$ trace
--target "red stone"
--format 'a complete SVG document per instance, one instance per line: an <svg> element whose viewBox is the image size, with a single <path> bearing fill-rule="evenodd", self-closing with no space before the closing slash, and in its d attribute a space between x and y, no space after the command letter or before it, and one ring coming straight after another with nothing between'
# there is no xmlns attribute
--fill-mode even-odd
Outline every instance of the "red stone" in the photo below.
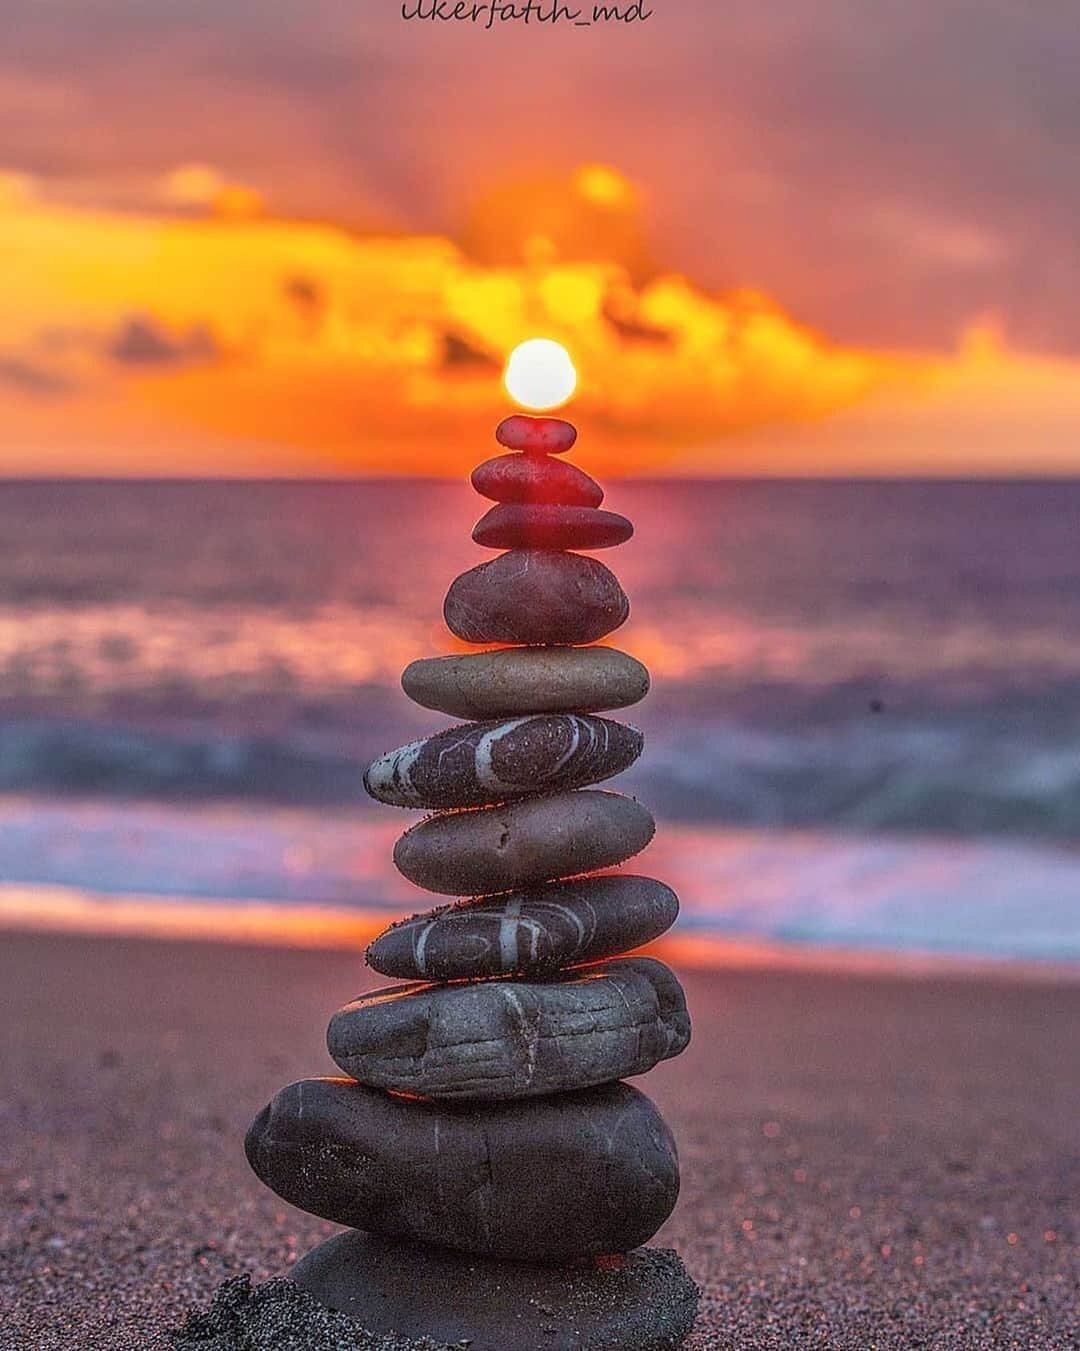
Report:
<svg viewBox="0 0 1080 1351"><path fill-rule="evenodd" d="M557 418L539 417L516 414L505 418L496 429L496 438L499 443L511 449L534 454L559 454L570 450L577 438L577 431L573 424Z"/></svg>
<svg viewBox="0 0 1080 1351"><path fill-rule="evenodd" d="M479 494L498 502L596 507L604 500L603 489L592 478L570 463L542 455L511 454L497 456L487 460L474 469L471 478L472 485Z"/></svg>
<svg viewBox="0 0 1080 1351"><path fill-rule="evenodd" d="M462 574L453 581L444 602L444 617L450 630L465 641L478 644L501 643L517 645L572 645L593 643L622 625L629 615L629 601L614 575L597 559L571 552L535 550L511 550Z"/></svg>
<svg viewBox="0 0 1080 1351"><path fill-rule="evenodd" d="M632 523L622 515L589 507L500 503L488 511L473 530L472 539L484 547L507 549L591 550L611 547L625 542L633 533Z"/></svg>

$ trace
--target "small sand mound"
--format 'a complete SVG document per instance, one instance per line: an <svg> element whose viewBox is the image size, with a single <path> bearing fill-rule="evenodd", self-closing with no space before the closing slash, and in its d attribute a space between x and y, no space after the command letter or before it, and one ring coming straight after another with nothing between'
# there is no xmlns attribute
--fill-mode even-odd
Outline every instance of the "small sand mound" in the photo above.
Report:
<svg viewBox="0 0 1080 1351"><path fill-rule="evenodd" d="M390 1334L372 1334L351 1318L328 1309L284 1278L273 1279L253 1288L249 1274L233 1277L218 1287L206 1312L190 1312L182 1328L171 1337L175 1351L313 1351L314 1347L321 1351L461 1351L465 1344L454 1347L425 1338L409 1339Z"/></svg>

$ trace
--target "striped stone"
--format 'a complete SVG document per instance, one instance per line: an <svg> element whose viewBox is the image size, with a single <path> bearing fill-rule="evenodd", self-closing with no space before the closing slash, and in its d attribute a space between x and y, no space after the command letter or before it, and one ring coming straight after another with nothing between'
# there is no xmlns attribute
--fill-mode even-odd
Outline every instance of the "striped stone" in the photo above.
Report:
<svg viewBox="0 0 1080 1351"><path fill-rule="evenodd" d="M627 768L641 753L644 738L636 728L604 718L578 714L538 714L507 720L465 724L398 748L374 760L364 775L364 785L370 796L387 804L410 808L448 808L491 805L528 794L581 787L607 779Z"/></svg>
<svg viewBox="0 0 1080 1351"><path fill-rule="evenodd" d="M410 980L442 981L510 976L547 976L564 967L615 955L655 939L673 925L678 913L678 900L672 889L652 878L628 874L579 878L439 908L396 923L375 939L365 954L369 966L387 976Z"/></svg>

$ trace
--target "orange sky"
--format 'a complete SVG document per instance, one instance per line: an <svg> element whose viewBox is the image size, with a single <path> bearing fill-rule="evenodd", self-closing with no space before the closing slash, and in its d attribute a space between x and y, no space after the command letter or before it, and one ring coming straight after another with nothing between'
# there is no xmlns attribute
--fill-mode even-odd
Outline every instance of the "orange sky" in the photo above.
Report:
<svg viewBox="0 0 1080 1351"><path fill-rule="evenodd" d="M1029 88L998 87L1012 141L986 123L995 73L1022 36L992 22L951 63L950 100L942 94L955 2L936 0L940 32L922 53L922 103L905 64L927 36L916 24L891 56L828 0L769 22L753 5L698 6L619 34L419 32L386 10L281 1L255 18L224 3L189 25L154 4L109 0L110 23L94 26L65 0L45 14L0 17L0 71L0 472L12 474L459 474L492 450L491 428L506 409L498 369L513 344L537 333L564 341L580 371L570 415L583 426L583 459L600 473L1049 474L1080 472L1080 357L1074 350L1062 195L1053 140L1027 114L1057 86L1050 34L1035 28L1045 69ZM720 69L702 57L721 43L743 61ZM996 180L975 172L995 152ZM84 61L60 59L78 40Z"/></svg>

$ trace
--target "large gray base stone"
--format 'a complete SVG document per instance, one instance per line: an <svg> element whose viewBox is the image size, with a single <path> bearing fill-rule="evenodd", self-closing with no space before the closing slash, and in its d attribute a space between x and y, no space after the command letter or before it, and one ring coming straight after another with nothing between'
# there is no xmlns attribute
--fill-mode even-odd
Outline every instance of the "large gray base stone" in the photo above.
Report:
<svg viewBox="0 0 1080 1351"><path fill-rule="evenodd" d="M688 1336L695 1317L699 1292L674 1250L641 1247L624 1256L571 1267L547 1267L475 1258L445 1250L350 1231L334 1236L306 1255L288 1275L295 1284L330 1308L351 1316L372 1332L432 1338L441 1343L467 1342L470 1351L671 1351Z"/></svg>

